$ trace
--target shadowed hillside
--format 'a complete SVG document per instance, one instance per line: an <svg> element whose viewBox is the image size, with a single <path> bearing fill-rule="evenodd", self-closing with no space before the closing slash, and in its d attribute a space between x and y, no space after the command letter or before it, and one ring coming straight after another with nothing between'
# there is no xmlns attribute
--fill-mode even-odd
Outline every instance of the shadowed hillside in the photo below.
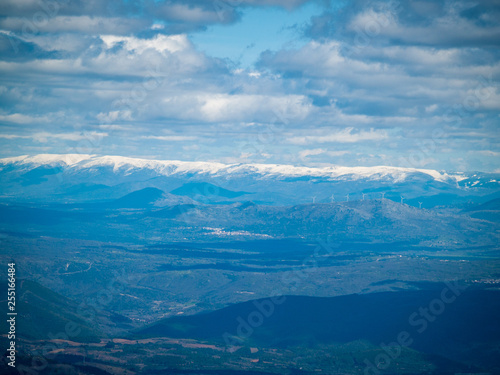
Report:
<svg viewBox="0 0 500 375"><path fill-rule="evenodd" d="M352 295L329 298L291 296L281 297L280 303L271 303L269 299L256 300L234 305L209 313L190 316L168 318L136 332L139 337L172 337L200 339L222 343L229 346L292 347L304 345L308 347L336 344L344 344L361 340L365 340L375 345L397 342L401 332L406 332L405 341L411 343L410 348L425 353L443 356L452 360L487 368L500 370L500 358L490 351L479 352L478 348L500 346L500 291L476 290L461 290L443 285L435 290L375 293L364 295ZM454 300L448 304L442 301Z"/></svg>
<svg viewBox="0 0 500 375"><path fill-rule="evenodd" d="M118 314L95 310L89 303L78 303L60 295L34 281L26 280L17 280L16 290L17 302L16 307L17 315L17 335L23 339L41 340L56 339L66 339L81 342L87 342L91 341L98 342L110 332L119 332L132 327L128 319ZM2 332L8 332L7 322L3 319L0 325ZM1 287L7 290L6 284L2 282ZM6 299L0 302L6 305Z"/></svg>

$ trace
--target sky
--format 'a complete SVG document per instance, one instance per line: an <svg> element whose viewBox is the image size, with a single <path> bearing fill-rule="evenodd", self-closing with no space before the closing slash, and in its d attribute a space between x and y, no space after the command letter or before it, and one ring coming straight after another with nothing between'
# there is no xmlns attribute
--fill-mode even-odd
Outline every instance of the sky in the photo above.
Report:
<svg viewBox="0 0 500 375"><path fill-rule="evenodd" d="M267 163L312 166L369 166L382 165L454 171L500 172L500 1L294 0L1 0L0 5L0 157L54 153L113 155L165 160L214 161L225 163Z"/></svg>

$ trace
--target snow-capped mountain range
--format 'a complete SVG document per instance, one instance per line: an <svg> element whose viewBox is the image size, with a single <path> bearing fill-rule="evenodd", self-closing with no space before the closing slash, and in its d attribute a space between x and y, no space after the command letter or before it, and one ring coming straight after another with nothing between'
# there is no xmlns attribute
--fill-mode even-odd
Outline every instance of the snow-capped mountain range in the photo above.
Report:
<svg viewBox="0 0 500 375"><path fill-rule="evenodd" d="M449 173L428 169L406 168L386 166L366 167L351 167L333 166L321 168L270 164L225 164L214 162L194 162L139 159L119 156L105 156L74 154L43 154L0 159L0 193L5 198L48 199L77 200L114 199L137 190L153 187L167 193L190 196L204 196L204 203L227 203L249 200L259 203L285 205L315 202L319 203L350 199L375 199L385 193L387 198L399 201L400 197L418 202L419 197L434 198L445 195L450 201L463 200L471 196L481 196L494 194L500 190L499 175L480 173Z"/></svg>
<svg viewBox="0 0 500 375"><path fill-rule="evenodd" d="M218 177L223 176L239 175L251 173L264 177L320 177L334 179L348 178L353 179L369 178L374 179L390 179L394 181L403 181L413 174L420 173L428 176L437 181L460 181L467 178L459 174L449 175L443 172L427 169L406 168L385 166L365 167L348 167L336 166L319 168L309 167L300 167L289 165L265 164L225 164L214 162L188 162L173 160L153 160L115 156L104 156L73 154L42 154L33 156L23 156L11 158L0 159L0 165L16 165L31 168L41 166L61 166L68 169L79 170L100 167L112 167L115 172L128 172L134 169L146 169L154 171L160 175L167 176L178 174L205 174Z"/></svg>

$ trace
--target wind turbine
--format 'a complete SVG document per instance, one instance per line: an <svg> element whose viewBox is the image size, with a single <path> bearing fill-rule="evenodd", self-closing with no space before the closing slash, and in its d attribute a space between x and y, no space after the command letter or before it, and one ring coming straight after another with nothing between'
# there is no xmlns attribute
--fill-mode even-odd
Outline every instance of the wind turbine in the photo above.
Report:
<svg viewBox="0 0 500 375"><path fill-rule="evenodd" d="M365 195L367 194L363 193L362 194L362 199L364 202L365 199Z"/></svg>
<svg viewBox="0 0 500 375"><path fill-rule="evenodd" d="M312 199L314 205L315 202L316 196L313 196Z"/></svg>
<svg viewBox="0 0 500 375"><path fill-rule="evenodd" d="M402 195L401 197L401 203L403 206L404 199L405 199Z"/></svg>
<svg viewBox="0 0 500 375"><path fill-rule="evenodd" d="M332 194L330 198L331 198L331 203L333 203L335 201L334 194Z"/></svg>
<svg viewBox="0 0 500 375"><path fill-rule="evenodd" d="M420 210L422 207L422 203L424 202L419 202L418 201L419 205Z"/></svg>
<svg viewBox="0 0 500 375"><path fill-rule="evenodd" d="M383 192L381 193L382 197L382 201L384 199L385 193L386 192Z"/></svg>
<svg viewBox="0 0 500 375"><path fill-rule="evenodd" d="M349 199L349 194L347 194L346 196L346 200L348 203Z"/></svg>

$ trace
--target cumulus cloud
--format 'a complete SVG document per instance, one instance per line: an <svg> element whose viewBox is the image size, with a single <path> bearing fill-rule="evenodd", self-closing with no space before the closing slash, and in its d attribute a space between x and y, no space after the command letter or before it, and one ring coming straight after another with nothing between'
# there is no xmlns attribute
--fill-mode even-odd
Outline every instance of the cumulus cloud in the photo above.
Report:
<svg viewBox="0 0 500 375"><path fill-rule="evenodd" d="M142 136L141 139L150 139L164 141L176 141L174 142L183 141L190 141L198 139L196 138L198 137L190 136L170 135L166 136Z"/></svg>
<svg viewBox="0 0 500 375"><path fill-rule="evenodd" d="M4 139L8 139L25 138L23 139L32 138L29 136L25 136L13 134L0 134L0 138Z"/></svg>
<svg viewBox="0 0 500 375"><path fill-rule="evenodd" d="M193 46L185 35L175 35L171 36L157 35L151 38L124 37L113 35L102 35L92 41L85 53L74 56L65 54L47 58L24 61L0 61L0 70L6 73L23 76L28 72L33 75L65 75L79 77L91 75L104 78L104 82L114 76L121 81L126 77L142 77L146 79L159 79L166 76L175 76L181 74L195 74L214 69L225 69L223 64L195 50Z"/></svg>
<svg viewBox="0 0 500 375"><path fill-rule="evenodd" d="M38 142L42 143L46 143L50 139L54 139L66 141L78 141L87 140L93 138L100 138L107 137L109 133L97 132L93 132L81 133L77 132L69 133L60 133L58 134L46 132L40 132L32 135L31 138Z"/></svg>
<svg viewBox="0 0 500 375"><path fill-rule="evenodd" d="M148 154L219 160L274 162L329 162L332 158L347 163L360 164L376 160L399 165L401 155L407 152L422 153L421 159L429 167L450 166L454 157L469 152L477 161L474 168L492 164L500 149L498 138L500 58L500 5L496 2L463 2L450 0L393 2L373 0L349 0L333 7L325 6L304 25L294 25L295 40L262 53L254 67L239 69L229 60L207 47L202 51L192 36L214 26L248 22L244 13L253 8L274 12L278 6L292 12L309 1L305 0L161 1L77 0L71 1L5 0L0 3L0 121L2 146L7 150L50 150L64 152L61 148L91 138L100 140L91 152L109 153L118 150L138 155L146 148ZM334 145L348 146L350 151L334 149ZM430 140L440 147L421 146ZM382 146L384 150L383 160L377 157ZM240 143L251 147L238 149Z"/></svg>
<svg viewBox="0 0 500 375"><path fill-rule="evenodd" d="M483 116L489 116L488 111L497 110L498 86L496 82L500 76L500 64L497 52L479 45L474 47L454 45L442 45L438 43L427 45L410 41L397 41L386 37L392 26L404 24L413 25L425 22L405 18L401 9L387 9L387 2L372 2L355 1L338 13L325 13L322 17L314 17L307 34L314 39L299 48L263 52L258 66L284 77L312 99L314 104L323 108L316 113L336 114L335 119L339 119L339 108L341 117L350 116L355 125L382 126L400 126L417 125L428 127L445 125L444 115L457 106L467 107L467 111L462 111L462 125L466 126L473 112L486 112ZM455 14L451 3L448 7L436 12L436 17L449 17L451 13L467 22L472 22L455 9ZM475 27L481 28L488 33L493 26L474 23ZM456 26L452 22L448 25L451 33ZM335 25L328 23L329 18L335 21ZM425 29L433 29L433 23ZM422 10L422 15L417 17L427 17Z"/></svg>
<svg viewBox="0 0 500 375"><path fill-rule="evenodd" d="M407 45L424 45L436 47L458 47L498 46L500 38L500 4L496 1L466 2L454 0L435 1L427 0L398 2L394 1L351 0L339 12L327 11L320 16L314 17L306 32L310 36L314 38L331 38L342 39L355 44L378 44L397 43Z"/></svg>
<svg viewBox="0 0 500 375"><path fill-rule="evenodd" d="M344 156L345 155L350 154L350 152L348 151L330 151L325 149L319 148L315 149L306 149L299 152L299 156L301 159L305 159L311 156L326 155L332 157Z"/></svg>
<svg viewBox="0 0 500 375"><path fill-rule="evenodd" d="M345 128L347 129L338 130L330 132L326 132L322 135L317 135L295 136L287 139L288 142L294 144L302 145L318 143L354 143L366 141L379 141L388 139L388 133L382 130L371 129L368 131L361 130L363 131L354 132L354 128Z"/></svg>
<svg viewBox="0 0 500 375"><path fill-rule="evenodd" d="M200 105L199 115L209 121L247 120L254 121L264 121L276 116L276 113L287 113L288 118L293 120L304 119L309 112L311 107L306 97L297 95L280 96L280 97L265 95L234 95L221 94L217 95L208 95L197 98Z"/></svg>
<svg viewBox="0 0 500 375"><path fill-rule="evenodd" d="M4 115L0 115L0 121L8 122L23 125L21 124L42 123L47 123L49 120L49 118L45 116L31 116L19 113L12 113L14 114Z"/></svg>
<svg viewBox="0 0 500 375"><path fill-rule="evenodd" d="M40 33L63 33L67 32L74 33L101 34L112 33L120 35L127 34L131 32L138 32L149 26L150 22L144 20L130 19L126 19L115 17L67 16L57 16L42 22L32 22L23 17L7 17L0 20L0 28L19 33L20 37L27 39L32 38Z"/></svg>
<svg viewBox="0 0 500 375"><path fill-rule="evenodd" d="M212 1L198 0L179 0L159 1L149 0L138 2L134 2L119 0L74 0L70 1L62 0L49 0L45 1L31 0L18 1L10 0L5 0L0 3L0 27L23 34L36 34L42 32L58 33L65 32L84 32L90 34L112 33L116 35L125 35L131 33L144 32L152 28L158 29L156 21L161 21L166 24L160 29L167 33L176 34L205 29L208 25L233 23L240 19L241 10L247 7L257 7L276 6L291 10L310 0L216 0Z"/></svg>
<svg viewBox="0 0 500 375"><path fill-rule="evenodd" d="M140 54L148 49L152 49L162 53L165 52L173 53L193 48L186 35L172 35L174 36L158 35L149 39L142 39L134 37L125 37L113 35L101 35L100 37L103 41L108 49L112 48L119 44L123 45L126 50L135 52Z"/></svg>

